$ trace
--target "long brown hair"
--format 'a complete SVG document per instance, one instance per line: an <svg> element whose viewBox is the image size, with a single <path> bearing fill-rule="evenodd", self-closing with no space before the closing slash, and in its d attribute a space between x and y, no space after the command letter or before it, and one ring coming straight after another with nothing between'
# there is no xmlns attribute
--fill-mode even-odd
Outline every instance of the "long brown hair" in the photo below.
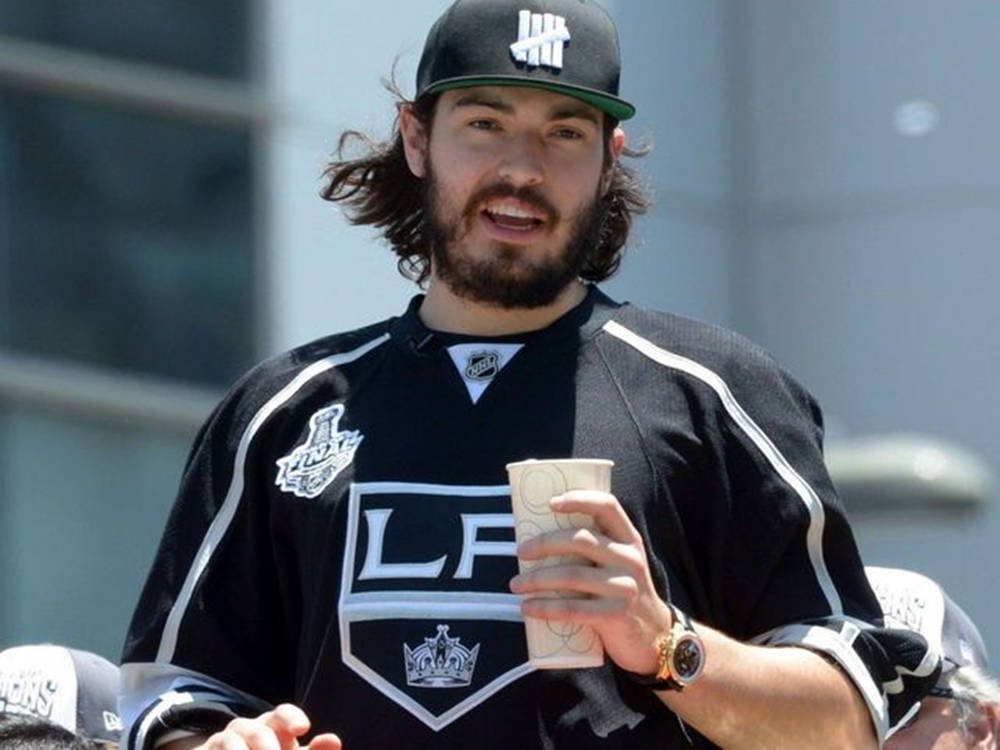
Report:
<svg viewBox="0 0 1000 750"><path fill-rule="evenodd" d="M337 159L328 164L323 173L327 182L320 195L327 201L344 203L349 221L356 225L373 225L398 256L397 267L402 275L422 285L429 276L431 251L424 222L424 181L413 174L407 165L397 114L389 141L378 141L360 131L348 130L340 136L336 153ZM618 270L634 216L645 213L651 203L643 183L637 172L618 161L612 162L609 142L618 121L604 115L605 167L611 170L609 188L600 200L602 218L599 241L586 258L579 277L588 281L601 281L608 278ZM430 134L438 95L426 96L414 102L408 102L393 81L384 84L397 100L397 110L408 104ZM360 144L363 153L356 158L346 158L345 153L352 144ZM644 156L648 148L633 150L626 148L622 155L632 157Z"/></svg>

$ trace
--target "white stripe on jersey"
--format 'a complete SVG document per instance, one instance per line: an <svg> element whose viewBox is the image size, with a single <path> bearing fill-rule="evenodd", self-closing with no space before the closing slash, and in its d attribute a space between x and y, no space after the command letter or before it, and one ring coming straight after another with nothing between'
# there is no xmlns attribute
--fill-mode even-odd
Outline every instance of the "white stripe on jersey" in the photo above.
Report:
<svg viewBox="0 0 1000 750"><path fill-rule="evenodd" d="M310 380L332 368L354 361L388 340L391 336L387 333L351 351L326 357L308 366L287 385L270 399L253 417L242 436L236 452L231 482L223 503L208 529L185 580L166 620L156 658L156 662L169 662L174 656L180 623L195 589L234 516L243 493L244 481L244 470L249 444L261 426L268 420L270 416Z"/></svg>
<svg viewBox="0 0 1000 750"><path fill-rule="evenodd" d="M169 735L178 740L186 735L196 735L198 731L169 730L165 733L160 720L163 715L176 707L198 703L218 703L250 715L256 715L273 708L270 704L256 697L235 689L220 681L197 672L163 663L126 663L121 666L119 708L126 727L121 736L121 747L125 750L141 750L152 745L151 740L157 745L166 742Z"/></svg>
<svg viewBox="0 0 1000 750"><path fill-rule="evenodd" d="M832 614L838 615L843 613L840 596L828 572L822 550L822 541L825 522L825 511L817 493L795 470L766 434L745 411L735 398L725 381L718 375L699 363L661 348L614 321L609 321L602 328L659 364L682 371L702 381L714 390L719 397L727 413L755 444L777 473L797 494L809 513L810 521L806 536L808 554L818 583L824 594Z"/></svg>
<svg viewBox="0 0 1000 750"><path fill-rule="evenodd" d="M160 696L156 705L146 715L142 720L140 726L135 730L128 727L129 735L122 744L128 747L138 749L147 747L150 729L159 722L160 717L174 707L194 702L194 696L190 693L171 692ZM131 732L135 731L135 738L134 742L130 742Z"/></svg>

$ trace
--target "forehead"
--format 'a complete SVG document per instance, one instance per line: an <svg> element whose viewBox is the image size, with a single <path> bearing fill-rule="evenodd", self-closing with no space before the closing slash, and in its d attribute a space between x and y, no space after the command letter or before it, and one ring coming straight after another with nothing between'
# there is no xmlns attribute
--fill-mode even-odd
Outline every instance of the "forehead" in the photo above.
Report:
<svg viewBox="0 0 1000 750"><path fill-rule="evenodd" d="M476 86L449 90L442 93L438 102L437 112L447 114L469 107L478 106L493 109L501 113L516 117L548 119L548 120L578 118L588 120L600 125L604 123L604 112L578 99L559 93L541 88L520 86Z"/></svg>

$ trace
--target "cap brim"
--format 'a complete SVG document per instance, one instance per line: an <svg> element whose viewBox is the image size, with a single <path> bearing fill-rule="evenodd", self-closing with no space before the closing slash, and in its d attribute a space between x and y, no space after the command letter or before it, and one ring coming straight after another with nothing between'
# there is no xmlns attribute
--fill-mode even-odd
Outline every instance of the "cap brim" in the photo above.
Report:
<svg viewBox="0 0 1000 750"><path fill-rule="evenodd" d="M525 78L514 76L468 76L438 81L421 93L418 98L431 94L435 94L454 89L482 86L513 86L543 89L578 99L603 111L619 121L628 120L635 115L636 109L633 105L619 98L590 89L538 79Z"/></svg>

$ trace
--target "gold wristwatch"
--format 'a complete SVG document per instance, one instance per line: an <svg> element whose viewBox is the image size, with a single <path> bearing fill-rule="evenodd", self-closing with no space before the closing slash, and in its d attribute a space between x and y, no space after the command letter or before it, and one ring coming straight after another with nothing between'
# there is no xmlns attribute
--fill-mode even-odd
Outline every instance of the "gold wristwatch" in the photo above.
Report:
<svg viewBox="0 0 1000 750"><path fill-rule="evenodd" d="M658 669L653 675L641 675L630 672L627 673L635 682L655 690L672 690L681 691L699 677L703 670L705 662L705 654L703 642L691 625L689 618L672 604L668 604L672 614L672 623L670 629L655 640L658 653Z"/></svg>

